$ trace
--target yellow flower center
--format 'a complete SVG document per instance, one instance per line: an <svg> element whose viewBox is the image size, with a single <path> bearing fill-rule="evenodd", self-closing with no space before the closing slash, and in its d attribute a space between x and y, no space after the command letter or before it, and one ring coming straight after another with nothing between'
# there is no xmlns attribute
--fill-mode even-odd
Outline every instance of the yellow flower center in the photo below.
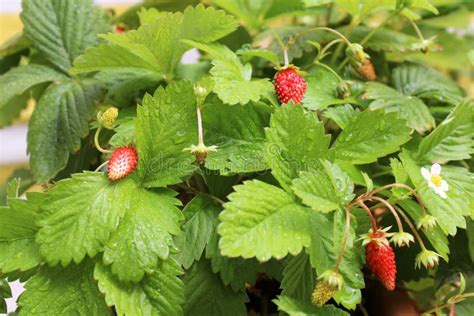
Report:
<svg viewBox="0 0 474 316"><path fill-rule="evenodd" d="M440 187L442 182L442 180L441 176L437 175L432 175L431 177L431 181L436 187Z"/></svg>

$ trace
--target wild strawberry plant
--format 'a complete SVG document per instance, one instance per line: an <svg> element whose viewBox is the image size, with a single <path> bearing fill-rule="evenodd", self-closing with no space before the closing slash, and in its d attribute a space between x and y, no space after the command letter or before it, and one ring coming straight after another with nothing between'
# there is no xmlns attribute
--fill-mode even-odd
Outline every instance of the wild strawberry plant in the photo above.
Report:
<svg viewBox="0 0 474 316"><path fill-rule="evenodd" d="M5 203L0 212L0 292L5 299L11 294L7 281L22 280L27 288L18 301L19 315L244 315L249 311L265 314L280 311L292 315L348 315L358 308L369 309L373 287L406 290L421 312L472 315L474 240L474 184L472 175L473 129L473 104L455 81L445 74L461 74L468 62L468 39L443 30L448 25L459 26L472 4L440 1L438 9L427 1L312 1L269 1L214 0L199 4L192 0L170 2L146 1L117 16L92 5L91 0L23 0L24 33L8 41L1 49L0 104L0 126L8 126L31 100L37 101L27 129L31 170L18 170L5 188ZM181 63L184 54L193 48L201 54L195 63ZM22 193L33 183L42 184L40 192Z"/></svg>

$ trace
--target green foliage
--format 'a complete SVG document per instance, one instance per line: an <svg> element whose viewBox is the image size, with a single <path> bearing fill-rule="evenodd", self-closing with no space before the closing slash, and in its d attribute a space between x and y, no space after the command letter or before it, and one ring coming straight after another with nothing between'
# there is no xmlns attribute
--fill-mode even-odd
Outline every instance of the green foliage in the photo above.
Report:
<svg viewBox="0 0 474 316"><path fill-rule="evenodd" d="M284 295L290 297L307 301L310 299L314 289L316 281L316 271L311 265L309 257L305 252L302 252L296 256L288 258L283 272L283 278L281 283L282 293Z"/></svg>
<svg viewBox="0 0 474 316"><path fill-rule="evenodd" d="M349 314L331 305L326 305L322 307L316 307L307 301L291 298L287 296L282 295L277 297L279 298L274 300L274 302L279 308L281 310L291 316L307 315L322 316L340 316L349 315Z"/></svg>

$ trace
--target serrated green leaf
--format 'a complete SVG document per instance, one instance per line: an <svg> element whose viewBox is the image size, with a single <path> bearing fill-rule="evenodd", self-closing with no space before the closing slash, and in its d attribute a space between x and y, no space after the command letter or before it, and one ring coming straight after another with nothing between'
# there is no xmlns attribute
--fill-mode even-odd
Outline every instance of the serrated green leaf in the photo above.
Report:
<svg viewBox="0 0 474 316"><path fill-rule="evenodd" d="M244 107L240 106L227 106L215 97L211 101L206 103L203 108L203 127L206 132L205 139L206 144L211 145L217 145L218 151L210 154L206 159L206 168L213 170L219 170L221 174L236 173L249 173L264 170L268 168L265 162L265 153L264 149L265 137L264 127L268 125L270 115L251 102Z"/></svg>
<svg viewBox="0 0 474 316"><path fill-rule="evenodd" d="M250 47L244 47L236 51L236 53L244 58L247 58L258 57L268 61L274 65L276 66L279 65L279 59L277 55L273 52L269 50L260 48L253 48L249 46Z"/></svg>
<svg viewBox="0 0 474 316"><path fill-rule="evenodd" d="M292 192L291 187L292 180L298 177L300 171L308 171L316 169L321 166L320 159L327 158L330 136L324 133L324 127L322 123L318 121L317 116L313 113L307 112L299 106L282 106L273 113L270 122L270 127L266 129L266 134L267 142L266 146L268 166L272 169L272 173L279 182L288 192Z"/></svg>
<svg viewBox="0 0 474 316"><path fill-rule="evenodd" d="M139 161L138 170L143 183L147 187L162 187L180 182L182 178L191 174L197 168L192 164L196 158L189 152L182 151L183 149L197 143L197 129L196 100L192 84L186 81L180 81L169 85L166 89L160 87L153 96L145 95L142 101L142 105L137 108L137 117L135 121L136 138Z"/></svg>
<svg viewBox="0 0 474 316"><path fill-rule="evenodd" d="M22 109L26 106L26 102L29 97L28 89L42 83L53 81L66 79L67 77L60 73L52 69L45 66L30 64L31 65L17 67L12 69L4 74L0 76L0 128L8 124L19 115Z"/></svg>
<svg viewBox="0 0 474 316"><path fill-rule="evenodd" d="M385 113L381 110L376 111L363 111L351 121L337 138L331 149L335 151L335 156L337 160L346 161L355 164L364 164L374 162L380 157L385 156L398 150L400 146L410 139L409 134L410 130L406 125L406 121L397 117L397 113Z"/></svg>
<svg viewBox="0 0 474 316"><path fill-rule="evenodd" d="M8 177L6 181L0 188L0 205L7 205L7 198L12 196L9 191L10 187L9 182L15 179L18 180L17 196L23 194L28 187L35 183L32 177L30 170L24 168L20 168L13 171Z"/></svg>
<svg viewBox="0 0 474 316"><path fill-rule="evenodd" d="M127 146L136 143L135 138L135 117L128 117L126 118L117 120L118 125L114 129L115 134L109 139L109 144L113 147L118 148L116 147Z"/></svg>
<svg viewBox="0 0 474 316"><path fill-rule="evenodd" d="M119 281L109 268L101 263L96 263L94 273L94 277L98 282L99 289L105 296L105 300L108 306L115 306L116 311L119 316L129 315L144 316L156 316L165 315L174 316L182 315L182 305L184 301L184 288L183 283L179 277L183 272L180 266L173 259L169 258L164 261L160 260L154 272L145 276L140 283L123 283Z"/></svg>
<svg viewBox="0 0 474 316"><path fill-rule="evenodd" d="M6 278L2 278L4 279L0 279L0 313L7 313L7 305L5 300L8 298L12 297L12 295L10 287L8 282Z"/></svg>
<svg viewBox="0 0 474 316"><path fill-rule="evenodd" d="M354 185L347 174L340 169L337 165L332 164L328 161L324 161L322 169L312 172L301 172L299 178L293 180L293 190L297 196L301 198L304 203L309 206L315 211L326 212L337 210L340 205L344 205L351 201L354 197Z"/></svg>
<svg viewBox="0 0 474 316"><path fill-rule="evenodd" d="M50 268L44 267L34 276L29 280L25 286L26 290L21 296L19 301L20 311L19 315L95 315L99 316L112 315L112 310L107 307L103 298L100 294L96 283L93 278L93 264L90 262L86 262L80 265L71 265L66 268Z"/></svg>
<svg viewBox="0 0 474 316"><path fill-rule="evenodd" d="M39 193L31 193L27 195L28 200L9 198L9 207L0 207L0 272L5 273L16 271L27 271L39 265L43 260L39 253L38 245L35 241L36 234L39 228L36 223L39 216L39 206L45 196Z"/></svg>
<svg viewBox="0 0 474 316"><path fill-rule="evenodd" d="M214 84L213 90L223 102L232 105L239 103L243 105L253 101L258 101L260 97L268 93L273 90L273 86L267 78L263 79L252 79L252 66L248 64L243 65L236 54L227 47L219 44L211 44L207 45L192 41L184 41L184 42L205 52L211 56L213 66L210 71Z"/></svg>
<svg viewBox="0 0 474 316"><path fill-rule="evenodd" d="M474 103L467 101L456 106L453 110L437 128L420 142L417 153L417 157L420 161L429 160L444 161L469 159L473 151L474 123Z"/></svg>
<svg viewBox="0 0 474 316"><path fill-rule="evenodd" d="M176 192L169 190L164 190L153 192L142 189L135 189L130 199L128 208L118 227L111 235L109 240L105 246L103 260L106 265L111 264L111 271L122 281L139 282L146 273L151 274L155 269L159 260L165 260L169 254L169 247L173 245L172 236L180 234L180 223L183 219L182 213L176 206L182 204L174 196Z"/></svg>
<svg viewBox="0 0 474 316"><path fill-rule="evenodd" d="M310 301L313 292L316 284L316 271L311 265L309 257L305 252L302 252L296 256L288 258L286 261L285 267L283 271L283 276L280 287L281 287L283 295L306 301Z"/></svg>
<svg viewBox="0 0 474 316"><path fill-rule="evenodd" d="M66 166L70 154L80 150L81 141L89 132L88 122L93 114L96 100L100 98L103 92L97 82L92 80L87 80L80 82L69 80L57 84L47 89L39 101L29 122L28 131L28 149L33 176L38 182L47 182Z"/></svg>
<svg viewBox="0 0 474 316"><path fill-rule="evenodd" d="M220 222L218 231L221 236L219 244L222 255L233 257L239 257L248 258L255 257L260 261L267 261L272 257L280 259L289 253L295 255L299 253L303 247L309 245L309 233L306 228L309 214L309 210L297 204L288 193L276 187L257 180L243 182L245 184L234 187L235 192L229 195L230 202L223 205L225 209L219 216Z"/></svg>
<svg viewBox="0 0 474 316"><path fill-rule="evenodd" d="M104 244L109 240L110 235L116 228L127 210L130 201L136 190L136 185L132 179L126 179L112 183L108 180L107 176L101 173L87 172L80 174L75 174L70 178L60 181L49 193L47 198L42 205L44 212L42 219L38 222L41 227L37 235L37 240L40 245L40 252L52 266L60 262L65 266L72 261L78 263L87 255L92 257L103 249Z"/></svg>
<svg viewBox="0 0 474 316"><path fill-rule="evenodd" d="M321 307L317 307L311 304L309 300L304 300L292 298L284 295L279 295L278 298L272 301L278 306L279 310L284 312L291 316L348 316L348 313L331 305L326 305Z"/></svg>
<svg viewBox="0 0 474 316"><path fill-rule="evenodd" d="M184 268L187 269L192 265L194 261L199 261L207 244L208 244L217 224L217 219L220 209L212 199L203 195L198 195L189 202L183 210L186 221L183 227L183 231L181 251L177 255L177 259Z"/></svg>
<svg viewBox="0 0 474 316"><path fill-rule="evenodd" d="M22 2L23 8L21 15L23 23L25 26L24 31L26 35L30 40L35 48L41 52L47 60L66 73L71 66L73 60L83 52L85 48L98 44L97 34L102 33L110 29L110 25L104 13L100 8L93 6L92 0L73 0L69 1L47 0L27 0Z"/></svg>
<svg viewBox="0 0 474 316"><path fill-rule="evenodd" d="M341 208L332 215L325 215L318 213L311 213L310 226L311 224L311 245L306 248L306 253L309 255L311 264L316 270L319 276L327 270L333 269L341 248L346 224L345 213ZM363 248L355 245L356 241L355 230L357 226L352 219L349 237L347 241L345 253L339 269L339 271L343 277L346 284L351 288L359 289L364 287L364 279L361 271L362 265Z"/></svg>
<svg viewBox="0 0 474 316"><path fill-rule="evenodd" d="M374 100L370 104L369 109L374 110L381 109L385 109L386 113L395 112L399 113L401 117L407 120L408 126L414 129L420 134L435 127L436 123L427 106L419 98L412 96L406 96L394 89L378 82L368 82L366 85L366 98Z"/></svg>
<svg viewBox="0 0 474 316"><path fill-rule="evenodd" d="M360 109L355 109L349 104L346 104L338 106L327 108L323 113L323 116L332 120L342 129L345 129L348 123L353 119L360 113Z"/></svg>
<svg viewBox="0 0 474 316"><path fill-rule="evenodd" d="M218 316L224 315L235 316L242 316L247 314L245 304L247 298L244 292L235 292L229 287L224 286L218 275L213 273L209 262L204 259L199 262L195 263L191 269L184 277L186 302L184 306L184 315L194 316L195 315Z"/></svg>

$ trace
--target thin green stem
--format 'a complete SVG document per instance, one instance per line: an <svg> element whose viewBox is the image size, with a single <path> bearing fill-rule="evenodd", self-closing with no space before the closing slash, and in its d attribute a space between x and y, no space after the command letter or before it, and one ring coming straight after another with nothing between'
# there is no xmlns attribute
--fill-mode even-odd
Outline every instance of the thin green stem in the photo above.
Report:
<svg viewBox="0 0 474 316"><path fill-rule="evenodd" d="M196 108L197 117L198 129L198 146L203 146L204 144L203 137L202 118L201 107L198 105Z"/></svg>
<svg viewBox="0 0 474 316"><path fill-rule="evenodd" d="M425 206L421 198L417 192L416 191L416 190L405 184L401 183L394 183L392 184L386 185L374 190L369 193L369 195L373 195L378 193L387 189L390 189L395 187L398 188L402 188L407 190L415 196L416 200L417 198L418 203L421 207L424 215L427 214Z"/></svg>
<svg viewBox="0 0 474 316"><path fill-rule="evenodd" d="M380 202L388 208L394 217L396 221L398 228L399 232L404 232L402 223L401 222L400 218L392 205L385 200L381 198L376 196L372 196L371 199L375 200Z"/></svg>
<svg viewBox="0 0 474 316"><path fill-rule="evenodd" d="M110 150L103 149L100 145L99 140L99 135L102 129L102 126L98 126L100 127L96 130L96 132L94 136L94 143L96 147L98 150L99 151L106 154L111 153L113 152Z"/></svg>
<svg viewBox="0 0 474 316"><path fill-rule="evenodd" d="M431 314L436 312L440 310L441 309L449 307L453 304L455 304L462 301L467 298L472 297L474 297L474 292L468 292L470 293L465 293L458 295L457 295L451 299L446 303L439 305L435 306L435 307L427 311L423 312L423 314Z"/></svg>
<svg viewBox="0 0 474 316"><path fill-rule="evenodd" d="M284 58L284 67L286 67L289 65L288 52L288 45L285 45L279 35L276 31L273 31L274 36L282 50Z"/></svg>
<svg viewBox="0 0 474 316"><path fill-rule="evenodd" d="M302 32L298 34L294 37L295 40L300 37L314 31L321 30L323 30L331 32L335 34L341 38L347 45L350 45L351 43L343 34L336 30L328 27L320 26L322 27L317 27L311 28Z"/></svg>
<svg viewBox="0 0 474 316"><path fill-rule="evenodd" d="M397 206L394 207L394 208L404 220L407 224L417 240L420 245L420 247L424 252L426 249L425 245L421 237L415 227L411 221L402 209Z"/></svg>
<svg viewBox="0 0 474 316"><path fill-rule="evenodd" d="M424 40L423 33L422 35L421 31L417 25L414 21L408 18L407 18L410 22L415 30L415 31L417 34L420 40L423 42Z"/></svg>
<svg viewBox="0 0 474 316"><path fill-rule="evenodd" d="M95 173L96 172L100 170L106 165L108 164L109 160L108 160L104 162L95 169Z"/></svg>
<svg viewBox="0 0 474 316"><path fill-rule="evenodd" d="M343 40L339 38L337 39L336 39L330 42L325 46L322 49L320 53L321 56L323 56L329 48L338 43L344 42L343 41Z"/></svg>
<svg viewBox="0 0 474 316"><path fill-rule="evenodd" d="M346 209L346 223L345 230L341 246L341 250L340 251L337 259L335 265L334 271L337 272L344 256L345 250L346 252L347 241L349 236L350 230L350 210L352 206L351 204L347 206L346 205L345 211Z"/></svg>
<svg viewBox="0 0 474 316"><path fill-rule="evenodd" d="M225 203L224 201L217 197L208 193L200 191L188 185L184 185L180 184L178 186L185 190L187 192L196 195L203 195L208 197L212 199L221 205Z"/></svg>
<svg viewBox="0 0 474 316"><path fill-rule="evenodd" d="M341 82L345 84L344 80L330 67L327 65L318 61L314 63L317 65L319 65L326 69L330 72L337 78L339 82Z"/></svg>

